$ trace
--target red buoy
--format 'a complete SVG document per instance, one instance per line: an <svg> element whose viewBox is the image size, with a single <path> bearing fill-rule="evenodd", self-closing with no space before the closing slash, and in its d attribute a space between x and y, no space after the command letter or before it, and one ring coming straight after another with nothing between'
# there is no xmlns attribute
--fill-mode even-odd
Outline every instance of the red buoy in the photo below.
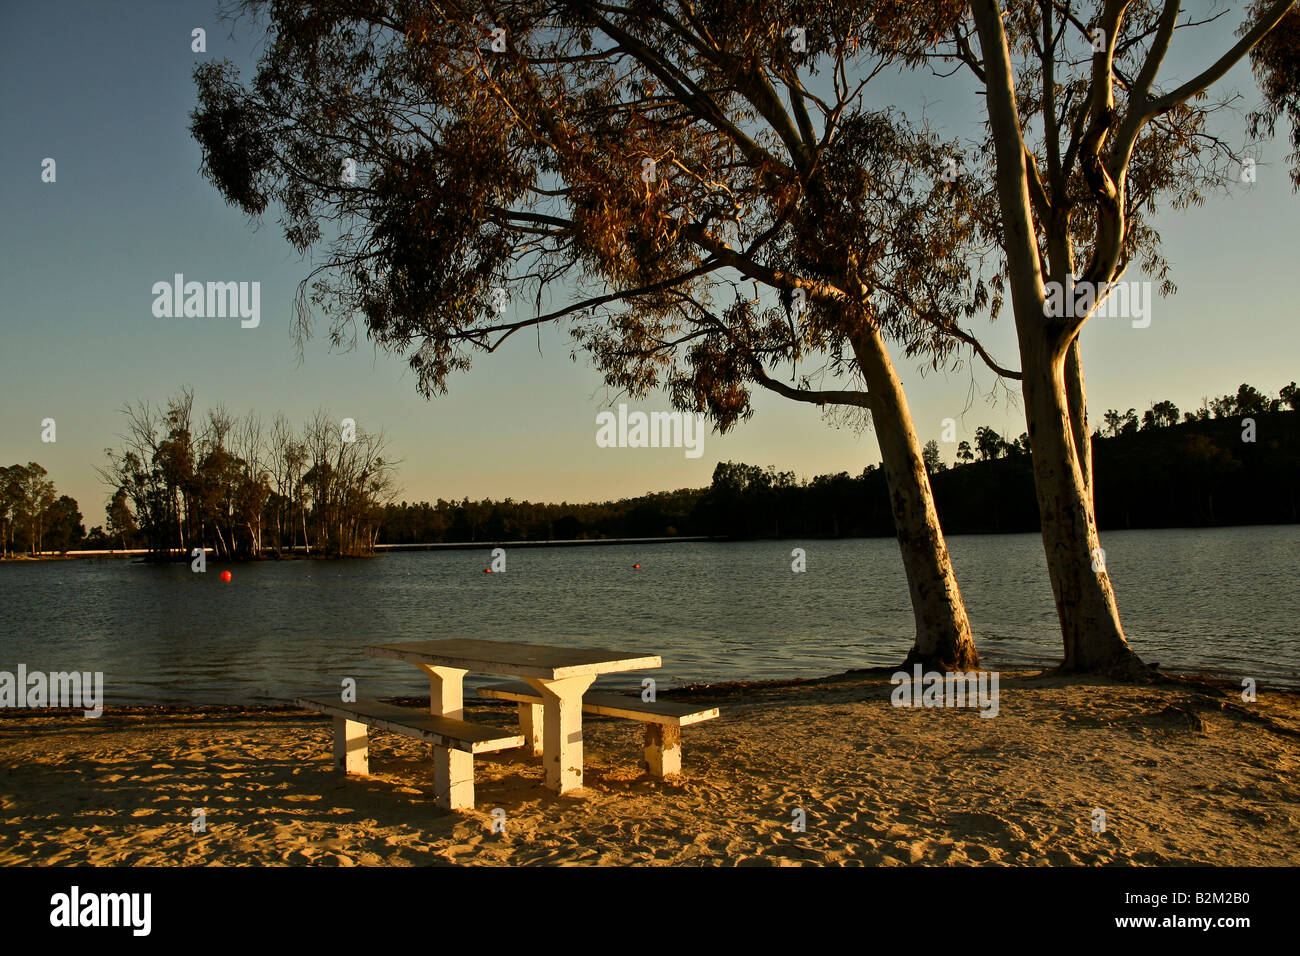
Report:
<svg viewBox="0 0 1300 956"><path fill-rule="evenodd" d="M485 568L483 573L492 573L492 569L490 568Z"/></svg>
<svg viewBox="0 0 1300 956"><path fill-rule="evenodd" d="M232 573L228 570L222 571L220 576L222 581L229 583L232 579Z"/></svg>
<svg viewBox="0 0 1300 956"><path fill-rule="evenodd" d="M634 569L641 569L641 565L639 564L635 564L634 567Z"/></svg>

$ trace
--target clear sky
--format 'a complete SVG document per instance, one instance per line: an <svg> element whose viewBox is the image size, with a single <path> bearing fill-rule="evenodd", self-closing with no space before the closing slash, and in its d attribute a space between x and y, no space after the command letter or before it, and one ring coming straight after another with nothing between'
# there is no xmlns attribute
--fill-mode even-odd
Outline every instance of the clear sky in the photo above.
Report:
<svg viewBox="0 0 1300 956"><path fill-rule="evenodd" d="M39 461L60 489L78 499L88 527L103 523L107 493L92 470L122 428L121 405L140 398L161 402L185 383L194 387L199 409L215 405L302 420L319 407L390 436L405 499L500 498L586 502L707 483L719 459L774 466L804 476L861 469L880 458L872 433L825 423L818 408L758 394L755 417L727 436L707 435L699 459L673 449L598 449L594 416L618 400L561 334L518 335L501 354L479 357L472 372L453 378L451 394L425 402L402 358L378 353L364 340L352 353L331 353L323 339L311 342L300 365L291 332L291 303L297 283L311 267L285 243L272 212L256 230L199 176L199 148L186 130L195 99L192 69L203 59L230 57L250 74L259 39L247 27L219 22L213 2L0 3L0 463ZM1300 326L1290 285L1300 268L1300 198L1290 193L1281 142L1262 145L1257 182L1159 219L1179 292L1154 303L1150 328L1134 329L1126 319L1093 320L1082 336L1091 416L1170 398L1184 410L1247 381L1270 393L1300 375ZM944 417L956 418L960 440L984 423L1011 437L1024 432L1023 411L1001 391L990 401L993 375L978 369L923 376L901 359L900 369L922 440L939 438ZM261 325L244 330L237 319L159 319L152 314L152 285L180 273L188 280L261 282ZM891 83L901 105L957 134L982 117L982 101L957 83L921 84L911 78ZM1196 40L1180 33L1165 76L1184 78L1230 41L1237 14ZM1017 365L1009 314L987 337L992 353L1005 364ZM1247 68L1238 68L1224 84L1242 90L1246 108L1258 99ZM207 54L191 52L191 29L207 28ZM56 159L57 182L41 182L42 159ZM41 421L57 421L57 442L41 443ZM1240 122L1225 127L1234 143L1245 141ZM661 396L633 407L667 410Z"/></svg>

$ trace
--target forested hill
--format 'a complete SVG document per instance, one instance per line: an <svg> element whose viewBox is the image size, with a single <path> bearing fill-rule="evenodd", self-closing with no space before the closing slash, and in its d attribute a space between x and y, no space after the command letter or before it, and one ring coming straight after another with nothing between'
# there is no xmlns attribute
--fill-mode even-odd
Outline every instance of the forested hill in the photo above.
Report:
<svg viewBox="0 0 1300 956"><path fill-rule="evenodd" d="M655 494L620 501L586 504L472 501L389 505L384 516L382 541L391 543L703 535L737 538L882 536L894 534L883 472L873 465L856 477L844 473L798 482L792 473L726 461L716 466L711 487ZM1242 418L1220 417L1146 428L1114 426L1115 437L1093 437L1098 522L1102 529L1280 523L1300 521L1300 411L1255 412L1255 442L1244 441ZM1003 442L994 437L981 443L981 459L948 466L932 454L932 483L943 526L947 534L1036 531L1039 525L1027 441Z"/></svg>
<svg viewBox="0 0 1300 956"><path fill-rule="evenodd" d="M1093 439L1095 492L1098 524L1102 531L1124 528L1196 527L1223 525L1289 523L1300 521L1300 412L1282 411L1247 416L1255 423L1253 443L1240 418L1221 418L1196 421ZM1016 454L962 465L931 476L943 526L948 533L1038 531L1038 516L1029 455Z"/></svg>

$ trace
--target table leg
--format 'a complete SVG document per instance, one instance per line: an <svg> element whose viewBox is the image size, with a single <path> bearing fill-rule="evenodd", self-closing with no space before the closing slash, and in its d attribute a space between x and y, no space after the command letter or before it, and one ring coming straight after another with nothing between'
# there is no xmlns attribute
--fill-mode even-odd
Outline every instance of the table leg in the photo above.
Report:
<svg viewBox="0 0 1300 956"><path fill-rule="evenodd" d="M469 672L464 669L425 665L419 665L421 670L426 672L430 680L431 714L463 720L463 678Z"/></svg>
<svg viewBox="0 0 1300 956"><path fill-rule="evenodd" d="M518 711L520 731L525 737L526 744L530 749L533 756L540 756L544 753L543 746L544 709L542 704L522 703L518 703Z"/></svg>
<svg viewBox="0 0 1300 956"><path fill-rule="evenodd" d="M469 753L435 745L432 749L434 769L435 796L439 805L447 809L473 808L474 804L473 769L473 757ZM420 665L430 678L430 713L463 721L463 679L468 670Z"/></svg>
<svg viewBox="0 0 1300 956"><path fill-rule="evenodd" d="M561 793L580 788L583 784L583 759L581 718L582 696L595 680L594 676L581 676L551 680L525 677L526 682L540 693L543 699L543 761L546 787Z"/></svg>

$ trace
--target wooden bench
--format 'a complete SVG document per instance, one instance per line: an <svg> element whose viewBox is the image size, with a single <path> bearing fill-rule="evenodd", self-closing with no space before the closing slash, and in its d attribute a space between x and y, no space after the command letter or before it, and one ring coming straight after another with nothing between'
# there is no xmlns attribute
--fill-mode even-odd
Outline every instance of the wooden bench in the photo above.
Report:
<svg viewBox="0 0 1300 956"><path fill-rule="evenodd" d="M447 810L474 809L473 755L518 747L525 743L524 735L511 733L501 728L477 724L371 700L343 703L336 699L298 697L294 699L295 706L332 716L334 720L334 758L336 767L346 773L368 774L368 727L372 727L427 742L433 749L436 803Z"/></svg>
<svg viewBox="0 0 1300 956"><path fill-rule="evenodd" d="M645 763L652 776L663 777L681 773L681 727L718 717L720 713L716 707L700 707L669 701L645 702L640 699L610 692L587 692L582 699L582 712L645 722ZM533 687L521 680L487 685L478 689L479 696L517 702L522 734L529 740L535 755L541 753L543 716L542 697Z"/></svg>

